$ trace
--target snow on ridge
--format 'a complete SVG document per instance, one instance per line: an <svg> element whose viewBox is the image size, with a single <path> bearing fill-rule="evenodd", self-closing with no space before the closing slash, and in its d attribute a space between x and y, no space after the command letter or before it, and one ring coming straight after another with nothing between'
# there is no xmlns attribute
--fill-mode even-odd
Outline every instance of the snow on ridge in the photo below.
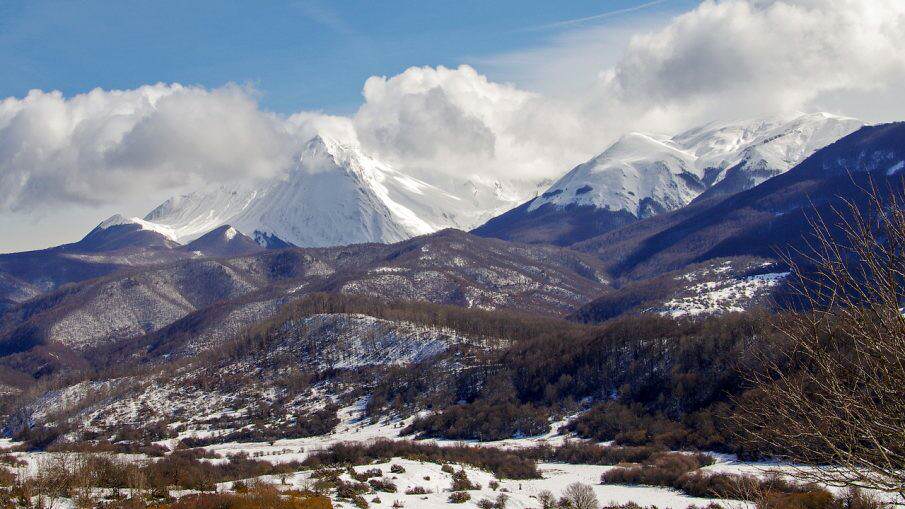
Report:
<svg viewBox="0 0 905 509"><path fill-rule="evenodd" d="M135 217L126 217L119 214L115 214L100 223L97 228L104 230L117 226L126 225L136 225L144 230L153 231L162 235L175 242L178 236L174 229L169 227Z"/></svg>
<svg viewBox="0 0 905 509"><path fill-rule="evenodd" d="M371 365L398 365L421 362L445 351L450 345L465 342L465 338L450 329L424 326L409 322L385 320L367 315L335 313L331 314L315 314L296 322L287 323L282 330L288 333L295 330L308 330L305 338L292 337L283 348L295 348L299 340L315 342L317 355L310 361L334 368L354 368Z"/></svg>
<svg viewBox="0 0 905 509"><path fill-rule="evenodd" d="M614 210L624 210L641 217L645 198L652 198L668 208L677 208L693 199L700 191L693 189L687 180L677 177L682 174L694 174L694 156L668 140L640 133L631 133L622 137L598 156L574 169L552 186L551 190L532 202L528 211L535 210L548 202L558 205L579 204Z"/></svg>
<svg viewBox="0 0 905 509"><path fill-rule="evenodd" d="M620 138L599 155L576 167L552 185L546 192L531 203L528 210L534 210L548 203L558 206L587 205L615 211L624 210L638 217L650 212L641 206L672 210L685 205L707 189L723 180L731 168L740 167L755 186L770 177L785 172L818 150L855 131L864 124L858 120L825 113L799 114L734 122L712 122L669 137L640 133L630 133Z"/></svg>

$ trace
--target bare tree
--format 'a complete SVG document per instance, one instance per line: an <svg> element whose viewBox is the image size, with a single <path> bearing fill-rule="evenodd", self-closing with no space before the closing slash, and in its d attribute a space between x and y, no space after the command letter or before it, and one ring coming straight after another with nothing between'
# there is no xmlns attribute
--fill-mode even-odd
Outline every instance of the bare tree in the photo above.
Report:
<svg viewBox="0 0 905 509"><path fill-rule="evenodd" d="M592 487L578 482L568 485L563 493L563 503L561 505L570 509L598 509L599 503L594 492Z"/></svg>
<svg viewBox="0 0 905 509"><path fill-rule="evenodd" d="M794 477L827 485L875 489L897 494L905 500L905 318L901 312L905 296L905 211L901 197L892 193L882 195L872 185L861 204L847 200L833 210L834 220L829 224L818 215L810 221L814 233L806 249L796 252L795 263L789 258L794 295L803 306L779 316L778 326L788 343L779 355L771 351L768 371L752 375L758 388L742 400L736 423L753 443L789 459L813 465L794 470Z"/></svg>
<svg viewBox="0 0 905 509"><path fill-rule="evenodd" d="M547 490L541 490L537 495L537 499L540 504L540 509L555 509L557 504L555 497L551 491Z"/></svg>

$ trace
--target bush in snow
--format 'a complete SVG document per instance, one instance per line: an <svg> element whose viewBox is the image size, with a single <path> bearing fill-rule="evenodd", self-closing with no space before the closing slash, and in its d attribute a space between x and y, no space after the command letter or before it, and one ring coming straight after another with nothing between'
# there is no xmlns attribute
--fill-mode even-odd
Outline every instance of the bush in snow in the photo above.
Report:
<svg viewBox="0 0 905 509"><path fill-rule="evenodd" d="M368 479L378 477L378 478L384 476L381 470L377 468L366 470L362 472L358 472L350 467L348 472L351 477L358 481L363 482L367 481Z"/></svg>
<svg viewBox="0 0 905 509"><path fill-rule="evenodd" d="M537 495L537 499L540 504L540 509L556 509L557 505L556 499L552 492L548 490L541 490Z"/></svg>
<svg viewBox="0 0 905 509"><path fill-rule="evenodd" d="M346 482L340 479L336 480L336 493L339 498L353 500L362 494L370 492L370 488L368 484L361 482Z"/></svg>
<svg viewBox="0 0 905 509"><path fill-rule="evenodd" d="M450 490L454 492L459 491L478 490L482 489L480 485L472 482L468 477L464 470L460 470L452 474L452 484Z"/></svg>
<svg viewBox="0 0 905 509"><path fill-rule="evenodd" d="M566 487L562 498L561 505L570 509L598 509L599 503L593 490L590 486L580 483L573 483Z"/></svg>
<svg viewBox="0 0 905 509"><path fill-rule="evenodd" d="M385 479L370 479L368 482L372 488L376 491L391 493L397 493L397 487L391 480L383 478Z"/></svg>
<svg viewBox="0 0 905 509"><path fill-rule="evenodd" d="M448 498L448 502L453 503L462 503L466 502L472 498L467 492L463 491L457 491L459 492L454 492L450 494Z"/></svg>

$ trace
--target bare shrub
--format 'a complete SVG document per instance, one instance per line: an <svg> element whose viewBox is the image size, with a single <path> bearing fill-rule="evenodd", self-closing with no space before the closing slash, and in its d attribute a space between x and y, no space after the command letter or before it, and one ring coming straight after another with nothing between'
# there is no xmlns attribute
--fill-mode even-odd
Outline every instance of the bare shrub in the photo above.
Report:
<svg viewBox="0 0 905 509"><path fill-rule="evenodd" d="M448 502L453 503L464 503L471 499L471 495L464 491L457 491L459 492L454 492L450 494L448 498Z"/></svg>
<svg viewBox="0 0 905 509"><path fill-rule="evenodd" d="M396 493L397 489L396 485L390 480L385 478L379 479L369 479L368 484L376 491L391 493Z"/></svg>
<svg viewBox="0 0 905 509"><path fill-rule="evenodd" d="M450 490L453 491L459 491L480 490L481 486L477 483L473 483L468 477L464 469L452 474L452 482Z"/></svg>
<svg viewBox="0 0 905 509"><path fill-rule="evenodd" d="M563 493L563 500L569 509L598 509L599 503L594 492L592 487L581 483L572 483L566 487Z"/></svg>

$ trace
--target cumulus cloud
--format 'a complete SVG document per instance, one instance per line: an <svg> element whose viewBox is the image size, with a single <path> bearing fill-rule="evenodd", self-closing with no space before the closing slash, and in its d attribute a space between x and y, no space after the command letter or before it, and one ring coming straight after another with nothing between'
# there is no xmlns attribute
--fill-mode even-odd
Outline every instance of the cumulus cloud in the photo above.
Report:
<svg viewBox="0 0 905 509"><path fill-rule="evenodd" d="M175 85L158 84L125 91L96 90L69 98L57 92L32 91L25 98L7 98L0 103L0 208L19 210L63 203L98 204L185 185L239 178L270 176L288 166L296 144L289 125L278 117L260 110L249 91L233 86L213 90Z"/></svg>
<svg viewBox="0 0 905 509"><path fill-rule="evenodd" d="M869 107L867 93L886 92L899 88L905 74L905 3L898 0L705 0L695 9L676 18L663 29L633 37L625 53L615 67L603 72L596 100L598 108L637 117L649 124L663 123L671 128L693 119L709 119L722 116L750 116L812 108L825 103L824 97L835 94L837 105L856 116ZM899 116L905 113L899 106Z"/></svg>
<svg viewBox="0 0 905 509"><path fill-rule="evenodd" d="M492 82L468 65L462 65L455 69L424 67L411 68L394 77L370 77L364 85L364 103L353 118L356 131L365 148L400 166L461 175L477 174L519 179L549 175L552 167L557 167L575 154L576 143L581 143L584 118L576 113L569 103L522 90L512 85Z"/></svg>

